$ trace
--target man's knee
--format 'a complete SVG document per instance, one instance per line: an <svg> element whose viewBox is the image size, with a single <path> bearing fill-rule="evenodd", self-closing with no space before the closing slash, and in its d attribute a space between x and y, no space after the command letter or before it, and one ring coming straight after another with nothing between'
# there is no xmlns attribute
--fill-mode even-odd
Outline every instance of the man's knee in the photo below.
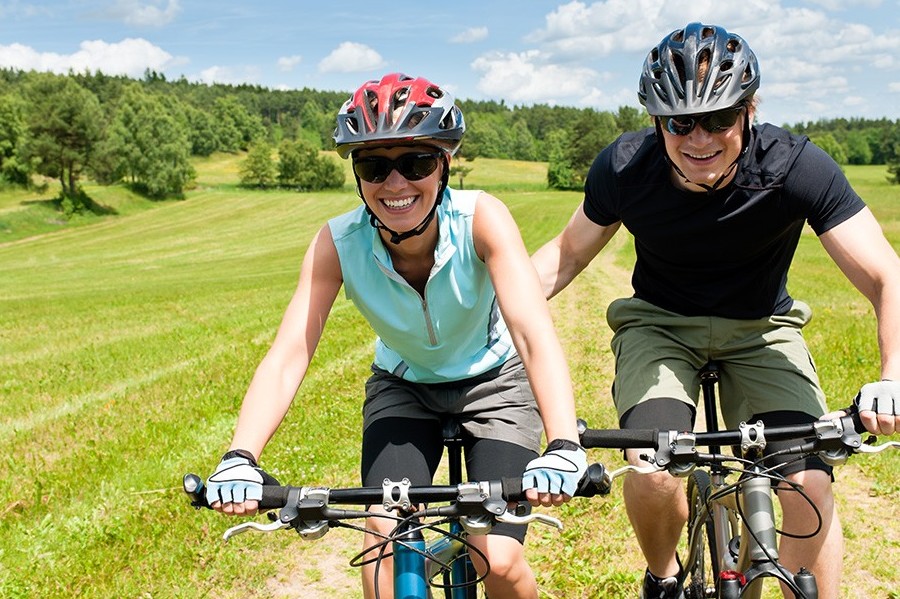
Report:
<svg viewBox="0 0 900 599"><path fill-rule="evenodd" d="M816 496L824 498L829 498L833 496L832 487L832 482L830 474L822 470L814 469L810 469L786 475L786 479L795 486L799 486L803 493L810 496ZM793 486L782 483L778 486L781 494L783 488ZM794 493L785 495L798 495L798 493Z"/></svg>
<svg viewBox="0 0 900 599"><path fill-rule="evenodd" d="M786 519L808 516L811 512L817 512L827 518L834 509L834 499L831 476L822 470L812 469L790 474L786 477L790 484L782 482L778 487L778 497L781 503Z"/></svg>
<svg viewBox="0 0 900 599"><path fill-rule="evenodd" d="M683 480L672 476L666 472L656 472L648 474L629 474L625 484L626 494L626 500L632 503L649 506L660 505L669 505L677 498L684 494L683 487Z"/></svg>

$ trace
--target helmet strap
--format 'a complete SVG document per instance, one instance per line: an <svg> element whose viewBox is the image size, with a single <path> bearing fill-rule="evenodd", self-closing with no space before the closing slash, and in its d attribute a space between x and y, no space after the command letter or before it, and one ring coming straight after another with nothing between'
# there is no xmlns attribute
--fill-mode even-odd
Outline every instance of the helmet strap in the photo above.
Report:
<svg viewBox="0 0 900 599"><path fill-rule="evenodd" d="M436 210L442 201L444 192L448 186L449 178L449 165L446 156L444 156L444 167L441 181L434 204L429 212L423 220L417 226L410 230L403 232L397 232L384 225L375 215L366 202L362 193L360 179L356 175L357 187L357 192L359 196L363 201L366 211L369 215L370 219L370 223L374 228L385 231L390 234L390 242L396 245L406 239L423 234L427 229L429 225L436 215Z"/></svg>

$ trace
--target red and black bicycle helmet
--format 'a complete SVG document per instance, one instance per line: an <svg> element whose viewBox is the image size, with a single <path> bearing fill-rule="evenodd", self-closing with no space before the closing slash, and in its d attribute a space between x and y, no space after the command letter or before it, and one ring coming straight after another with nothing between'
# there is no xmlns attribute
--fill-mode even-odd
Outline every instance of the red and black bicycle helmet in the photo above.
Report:
<svg viewBox="0 0 900 599"><path fill-rule="evenodd" d="M638 98L651 116L670 116L706 113L734 106L752 96L760 85L760 76L757 58L747 43L740 37L719 26L707 25L695 22L672 32L650 51L644 64L639 84ZM702 57L708 64L708 69L701 83L699 71Z"/></svg>
<svg viewBox="0 0 900 599"><path fill-rule="evenodd" d="M424 144L439 147L451 155L458 149L465 131L465 124L461 110L456 106L452 95L427 79L410 77L400 73L384 75L380 81L372 80L365 83L344 103L337 116L337 126L333 135L337 152L344 158L349 157L352 152L364 145L389 143L408 144Z"/></svg>

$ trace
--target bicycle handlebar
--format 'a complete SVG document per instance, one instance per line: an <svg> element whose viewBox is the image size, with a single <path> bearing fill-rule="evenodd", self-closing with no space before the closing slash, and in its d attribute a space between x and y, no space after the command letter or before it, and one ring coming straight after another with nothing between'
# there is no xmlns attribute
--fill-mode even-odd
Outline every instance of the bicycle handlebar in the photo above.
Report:
<svg viewBox="0 0 900 599"><path fill-rule="evenodd" d="M561 521L544 514L534 512L524 515L508 512L508 503L525 500L521 478L505 478L488 481L463 483L458 485L413 487L406 479L397 483L386 479L381 488L371 487L332 489L321 487L263 486L259 510L280 509L279 515L272 524L265 525L249 522L230 528L225 534L225 539L247 530L271 531L289 527L295 528L305 538L318 538L327 532L328 522L372 516L371 512L336 509L332 505L348 505L365 506L379 504L386 510L400 510L407 515L413 513L422 517L457 517L466 529L472 531L487 531L492 525L484 520L520 524L538 522L562 528ZM611 480L602 464L591 464L576 494L585 497L609 493ZM209 508L202 479L195 474L185 474L183 481L183 487L195 508ZM417 506L430 503L446 504L417 510Z"/></svg>
<svg viewBox="0 0 900 599"><path fill-rule="evenodd" d="M867 432L854 405L843 410L846 415L805 424L765 427L762 422L751 424L741 423L739 429L713 432L698 432L655 429L631 429L621 430L588 428L584 420L579 420L578 429L582 446L586 448L651 449L657 452L648 466L626 466L604 475L610 481L627 472L647 473L666 470L676 473L689 471L684 468L704 463L722 462L729 458L720 454L698 453L696 447L740 446L743 451L764 449L768 441L784 441L797 440L798 444L778 452L794 454L818 454L827 462L833 465L841 464L853 453L876 453L892 447L900 449L900 442L892 441L875 446L870 444L874 436L864 442L860 433Z"/></svg>
<svg viewBox="0 0 900 599"><path fill-rule="evenodd" d="M583 421L579 421L579 430L581 445L586 448L600 448L631 449L648 448L657 450L677 438L689 436L694 446L718 446L739 445L746 441L748 434L753 435L753 431L764 431L764 439L772 441L797 440L816 437L818 445L836 445L826 433L830 431L838 431L843 435L837 439L839 444L847 445L849 449L857 449L853 437L866 431L855 408L846 408L848 415L828 420L822 420L805 424L764 427L753 424L740 429L712 432L698 432L655 429L590 429Z"/></svg>
<svg viewBox="0 0 900 599"><path fill-rule="evenodd" d="M465 489L478 487L483 499L491 498L508 502L518 502L527 499L522 488L522 478L514 477L476 483L466 483L455 485L414 487L402 482L396 483L386 480L382 487L367 487L336 489L327 489L330 504L358 505L389 504L389 510L398 507L409 510L413 505L436 502L459 502ZM281 509L297 500L291 495L304 494L313 487L298 487L274 485L262 487L262 498L259 502L259 510ZM590 465L574 496L589 497L610 492L605 467L601 464L595 463ZM203 481L197 474L184 474L183 488L191 500L191 505L198 508L211 508L205 497Z"/></svg>
<svg viewBox="0 0 900 599"><path fill-rule="evenodd" d="M263 485L262 490L262 498L259 502L259 509L263 510L284 508L296 500L291 496L306 495L309 489L320 488L328 491L328 503L360 506L376 504L389 504L393 508L409 509L414 505L425 503L458 501L461 497L461 492L467 485L426 486L418 487L410 486L406 480L396 483L386 480L382 487L368 487L333 489L326 489L322 487L299 487L284 485ZM521 478L506 478L497 480L468 484L488 487L483 494L485 499L492 497L508 502L517 502L525 499ZM210 508L205 496L202 479L197 474L185 474L183 483L184 489L191 499L191 505L196 507Z"/></svg>

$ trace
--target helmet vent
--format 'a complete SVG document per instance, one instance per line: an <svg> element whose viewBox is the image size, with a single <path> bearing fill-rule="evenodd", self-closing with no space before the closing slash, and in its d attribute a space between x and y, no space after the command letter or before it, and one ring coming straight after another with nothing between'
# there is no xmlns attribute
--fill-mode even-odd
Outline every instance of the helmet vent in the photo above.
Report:
<svg viewBox="0 0 900 599"><path fill-rule="evenodd" d="M721 71L730 71L733 67L734 66L733 62L729 60L726 60L721 62L719 67Z"/></svg>
<svg viewBox="0 0 900 599"><path fill-rule="evenodd" d="M678 81L682 84L684 84L686 78L685 73L685 67L683 59L680 54L671 54L671 61L674 67L678 77Z"/></svg>
<svg viewBox="0 0 900 599"><path fill-rule="evenodd" d="M673 33L671 37L672 41L676 42L677 43L682 43L684 40L684 31L683 29Z"/></svg>
<svg viewBox="0 0 900 599"><path fill-rule="evenodd" d="M701 40L704 40L715 36L715 28L707 26L703 28L699 36Z"/></svg>
<svg viewBox="0 0 900 599"><path fill-rule="evenodd" d="M411 115L408 120L408 125L410 129L414 128L428 116L429 111L422 111Z"/></svg>
<svg viewBox="0 0 900 599"><path fill-rule="evenodd" d="M754 77L754 73L751 65L748 64L743 74L742 78L742 82L746 82L751 81Z"/></svg>
<svg viewBox="0 0 900 599"><path fill-rule="evenodd" d="M438 128L445 129L450 129L456 126L458 121L457 116L457 110L451 110L441 121Z"/></svg>
<svg viewBox="0 0 900 599"><path fill-rule="evenodd" d="M427 87L426 94L429 96L436 99L443 97L443 92L438 88L433 86Z"/></svg>
<svg viewBox="0 0 900 599"><path fill-rule="evenodd" d="M370 90L366 90L365 95L366 93L366 100L371 110L377 114L378 110L378 97L374 92Z"/></svg>
<svg viewBox="0 0 900 599"><path fill-rule="evenodd" d="M394 93L392 101L394 110L399 106L401 106L405 104L409 96L409 90L408 86L403 88L399 89Z"/></svg>
<svg viewBox="0 0 900 599"><path fill-rule="evenodd" d="M358 122L356 118L347 118L345 122L348 129L351 133L355 135L359 133Z"/></svg>
<svg viewBox="0 0 900 599"><path fill-rule="evenodd" d="M713 92L717 92L721 89L726 86L727 82L731 80L732 76L730 75L724 75L726 76L719 77L716 81L713 87Z"/></svg>

